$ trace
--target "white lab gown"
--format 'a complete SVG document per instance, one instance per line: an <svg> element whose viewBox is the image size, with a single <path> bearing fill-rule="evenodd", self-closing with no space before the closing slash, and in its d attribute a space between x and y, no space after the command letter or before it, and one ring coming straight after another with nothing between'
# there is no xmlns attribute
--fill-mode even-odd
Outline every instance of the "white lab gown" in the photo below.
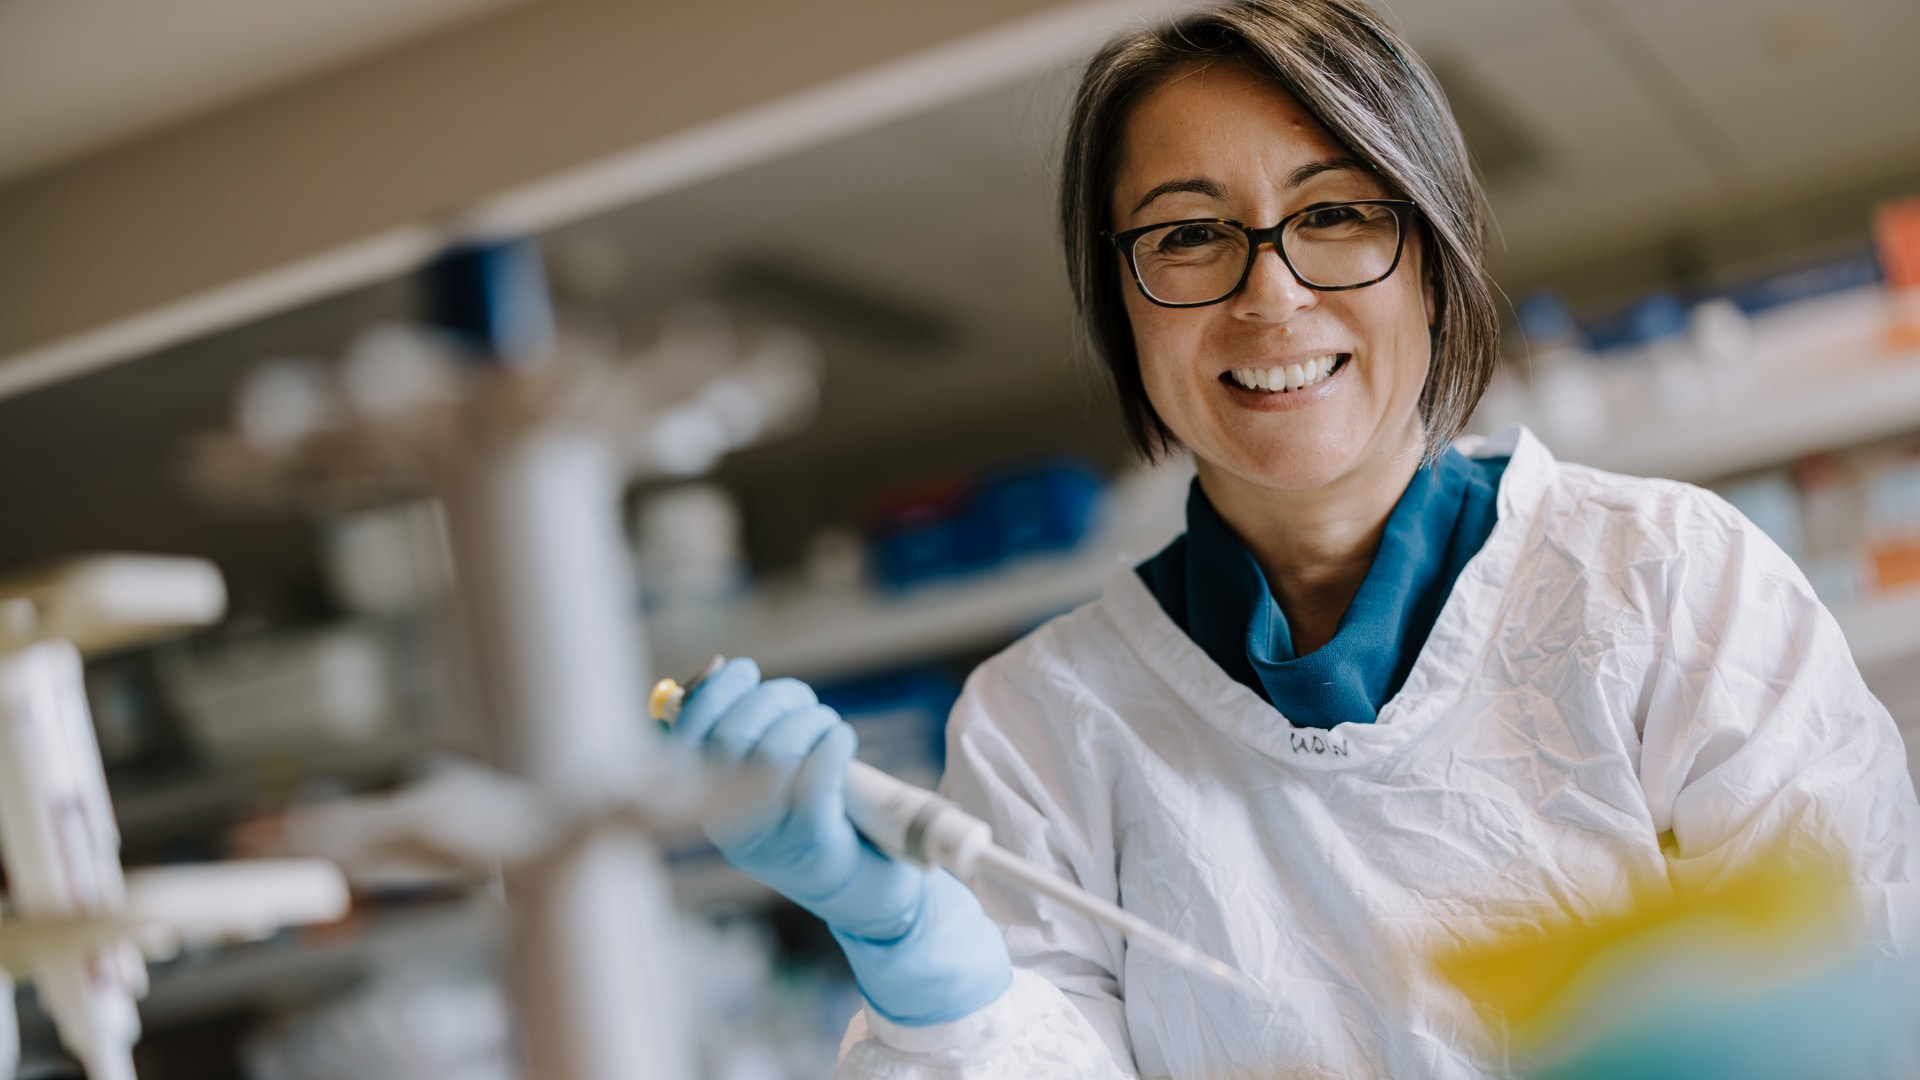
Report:
<svg viewBox="0 0 1920 1080"><path fill-rule="evenodd" d="M909 1029L859 1013L843 1045L839 1077L1478 1077L1506 1071L1467 1006L1423 968L1435 947L1552 912L1595 913L1623 901L1632 878L1702 883L1789 831L1811 830L1847 852L1863 889L1866 932L1882 951L1913 956L1920 933L1920 816L1899 733L1862 681L1839 628L1780 549L1721 499L1687 484L1625 477L1560 462L1518 427L1463 451L1513 455L1500 483L1497 527L1460 575L1405 684L1372 724L1300 730L1218 667L1169 619L1134 573L1120 573L1100 599L1049 623L976 670L951 716L946 794L990 822L999 842L1263 980L1272 999L1249 1001L1172 966L1057 904L978 880L974 887L1005 934L1016 968L1015 984L997 1003L954 1023Z"/></svg>

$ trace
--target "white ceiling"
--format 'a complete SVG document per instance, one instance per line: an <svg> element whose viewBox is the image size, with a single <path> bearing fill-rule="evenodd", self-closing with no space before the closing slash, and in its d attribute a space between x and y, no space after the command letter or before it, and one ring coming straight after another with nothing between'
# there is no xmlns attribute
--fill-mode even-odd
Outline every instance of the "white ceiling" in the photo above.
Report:
<svg viewBox="0 0 1920 1080"><path fill-rule="evenodd" d="M1920 170L1920 74L1911 46L1920 39L1920 4L1905 0L1403 0L1396 8L1421 52L1464 59L1473 77L1545 147L1546 168L1531 183L1494 192L1512 267L1541 267L1596 247L1619 246L1847 188L1868 177ZM1446 14L1455 3L1471 10Z"/></svg>
<svg viewBox="0 0 1920 1080"><path fill-rule="evenodd" d="M474 15L525 0L0 0L0 182L295 80Z"/></svg>

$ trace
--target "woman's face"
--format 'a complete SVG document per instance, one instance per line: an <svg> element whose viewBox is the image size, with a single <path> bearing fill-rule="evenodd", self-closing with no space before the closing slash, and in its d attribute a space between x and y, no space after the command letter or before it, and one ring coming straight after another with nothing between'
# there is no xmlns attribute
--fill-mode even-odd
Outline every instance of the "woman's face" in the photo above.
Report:
<svg viewBox="0 0 1920 1080"><path fill-rule="evenodd" d="M1401 262L1387 279L1352 291L1320 292L1299 284L1270 246L1261 248L1241 292L1213 306L1179 309L1157 306L1143 297L1123 263L1121 280L1146 392L1158 415L1195 456L1201 472L1271 490L1307 491L1373 472L1390 473L1422 446L1417 404L1429 365L1432 301L1417 230L1410 228ZM1279 87L1234 64L1191 67L1140 100L1126 120L1112 211L1115 231L1186 218L1226 217L1256 228L1270 226L1294 211L1320 203L1396 196ZM1233 374L1303 365L1329 357L1336 361L1331 376L1297 390L1248 389Z"/></svg>

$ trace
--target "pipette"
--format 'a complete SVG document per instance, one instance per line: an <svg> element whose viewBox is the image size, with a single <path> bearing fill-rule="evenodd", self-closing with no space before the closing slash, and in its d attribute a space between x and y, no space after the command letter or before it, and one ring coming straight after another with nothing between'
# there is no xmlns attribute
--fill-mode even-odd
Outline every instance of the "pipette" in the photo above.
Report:
<svg viewBox="0 0 1920 1080"><path fill-rule="evenodd" d="M846 781L847 814L861 834L882 851L922 866L944 868L964 881L979 872L1057 900L1182 967L1263 1002L1269 996L1257 980L1106 901L1092 895L992 842L991 827L936 793L908 784L856 759L849 765ZM649 697L649 714L655 719L671 724L677 718L683 697L725 662L718 656L685 687L670 678L659 680Z"/></svg>

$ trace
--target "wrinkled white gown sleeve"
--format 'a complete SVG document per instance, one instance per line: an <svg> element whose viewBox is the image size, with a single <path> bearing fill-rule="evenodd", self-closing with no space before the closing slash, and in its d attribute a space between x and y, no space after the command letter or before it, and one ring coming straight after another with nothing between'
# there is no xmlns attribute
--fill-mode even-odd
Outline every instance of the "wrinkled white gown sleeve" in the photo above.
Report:
<svg viewBox="0 0 1920 1080"><path fill-rule="evenodd" d="M1885 707L1868 691L1837 623L1815 597L1800 570L1773 542L1719 498L1702 493L1686 503L1677 523L1680 560L1695 558L1704 565L1676 566L1650 693L1641 761L1642 781L1676 891L1711 883L1757 854L1783 843L1819 845L1849 860L1862 900L1868 942L1888 953L1914 954L1919 947L1920 855L1920 819L1901 737Z"/></svg>

